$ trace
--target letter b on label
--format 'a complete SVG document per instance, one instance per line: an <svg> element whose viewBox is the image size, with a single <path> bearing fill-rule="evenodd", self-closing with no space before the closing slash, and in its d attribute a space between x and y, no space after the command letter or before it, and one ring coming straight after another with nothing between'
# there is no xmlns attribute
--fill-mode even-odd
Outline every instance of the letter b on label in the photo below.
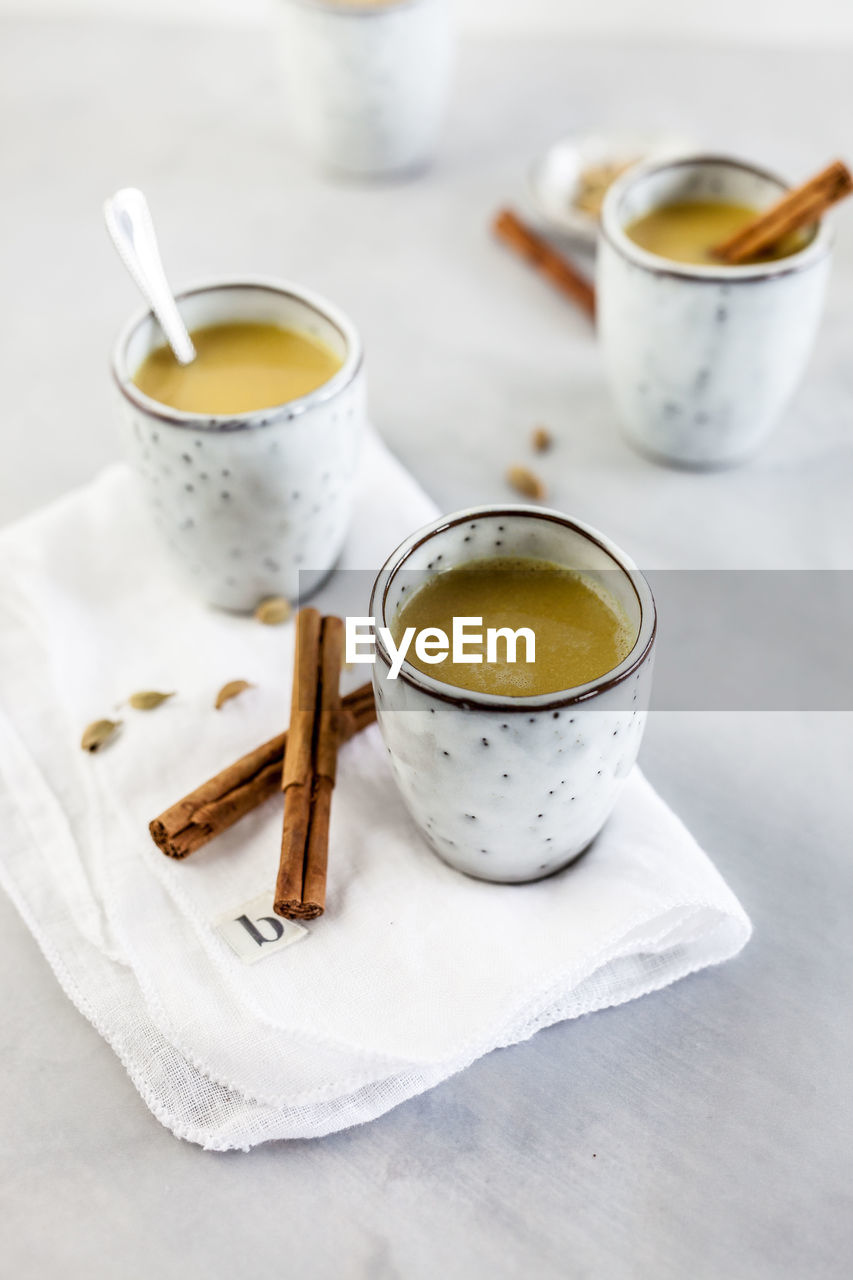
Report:
<svg viewBox="0 0 853 1280"><path fill-rule="evenodd" d="M241 924L253 940L260 946L269 943L277 942L282 936L284 932L284 924L281 918L274 916L261 916L254 922L244 913L237 918L237 923ZM263 926L270 926L271 933L266 935L261 931Z"/></svg>
<svg viewBox="0 0 853 1280"><path fill-rule="evenodd" d="M244 963L252 964L277 952L306 936L308 931L299 923L281 918L274 914L272 909L273 895L270 891L220 917L213 926L221 938Z"/></svg>

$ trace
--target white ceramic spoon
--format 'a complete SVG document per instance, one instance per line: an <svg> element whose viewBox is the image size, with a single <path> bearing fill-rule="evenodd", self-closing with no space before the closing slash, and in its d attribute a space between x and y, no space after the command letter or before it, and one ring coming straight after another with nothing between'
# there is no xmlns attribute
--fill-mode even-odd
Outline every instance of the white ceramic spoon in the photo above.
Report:
<svg viewBox="0 0 853 1280"><path fill-rule="evenodd" d="M104 202L104 215L110 235L126 268L153 311L178 362L183 365L191 363L196 357L196 352L167 281L160 256L150 211L143 192L134 188L123 188Z"/></svg>

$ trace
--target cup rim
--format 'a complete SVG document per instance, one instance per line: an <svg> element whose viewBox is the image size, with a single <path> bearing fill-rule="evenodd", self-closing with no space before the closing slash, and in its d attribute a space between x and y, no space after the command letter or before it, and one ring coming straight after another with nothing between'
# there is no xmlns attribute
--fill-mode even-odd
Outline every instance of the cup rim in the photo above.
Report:
<svg viewBox="0 0 853 1280"><path fill-rule="evenodd" d="M627 191L636 183L655 173L680 168L697 168L711 164L722 165L747 172L776 184L785 192L791 189L790 184L773 171L737 157L721 153L694 153L662 160L643 162L631 168L611 185L604 198L600 226L602 236L615 251L633 263L657 275L689 280L729 283L775 278L808 269L828 253L832 245L833 233L825 218L820 221L813 239L803 248L784 258L763 262L737 265L681 263L660 256L642 248L627 236L618 218L618 208Z"/></svg>
<svg viewBox="0 0 853 1280"><path fill-rule="evenodd" d="M387 625L385 612L388 592L395 576L412 553L434 536L448 529L484 516L505 517L522 515L558 524L580 534L611 557L630 582L638 601L640 620L635 643L622 662L596 679L564 690L520 697L482 693L450 685L420 671L405 659L396 678L442 701L462 708L505 713L556 710L582 703L630 679L648 658L656 636L657 612L650 585L633 561L611 540L588 523L570 518L557 510L524 504L484 504L442 516L415 531L392 552L378 573L371 592L368 614L376 620L375 653L390 668L391 660L377 628ZM377 602L380 608L380 617L376 612Z"/></svg>
<svg viewBox="0 0 853 1280"><path fill-rule="evenodd" d="M166 405L148 396L137 387L127 366L127 349L132 337L141 325L154 315L150 308L142 307L125 323L114 345L111 360L111 372L119 391L136 409L167 424L199 431L225 431L264 427L272 423L291 419L336 396L355 379L363 364L363 347L357 330L346 314L321 295L296 283L258 275L245 275L195 283L174 294L178 303L195 295L235 289L252 289L289 297L305 304L338 329L346 346L346 355L340 369L327 381L304 396L275 405L238 414L211 414L189 412Z"/></svg>

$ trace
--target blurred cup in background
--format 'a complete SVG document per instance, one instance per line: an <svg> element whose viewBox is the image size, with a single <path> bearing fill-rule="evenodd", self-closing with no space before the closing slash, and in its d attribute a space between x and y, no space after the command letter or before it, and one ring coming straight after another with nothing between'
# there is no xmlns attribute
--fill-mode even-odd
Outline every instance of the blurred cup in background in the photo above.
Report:
<svg viewBox="0 0 853 1280"><path fill-rule="evenodd" d="M446 101L451 61L451 33L448 0L280 0L280 42L291 125L302 146L324 169L344 175L370 178L416 170L426 165L433 155Z"/></svg>

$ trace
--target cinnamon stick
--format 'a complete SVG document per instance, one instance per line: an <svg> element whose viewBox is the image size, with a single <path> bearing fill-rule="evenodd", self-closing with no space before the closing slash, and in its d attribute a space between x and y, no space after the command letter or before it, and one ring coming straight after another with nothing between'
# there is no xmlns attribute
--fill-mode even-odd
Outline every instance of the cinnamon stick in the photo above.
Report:
<svg viewBox="0 0 853 1280"><path fill-rule="evenodd" d="M343 622L335 617L321 618L315 609L303 609L297 619L297 645L289 735L285 749L282 781L285 803L280 864L274 899L274 912L290 919L314 919L324 911L329 825L340 729L340 702L339 685L343 647Z"/></svg>
<svg viewBox="0 0 853 1280"><path fill-rule="evenodd" d="M202 847L272 796L280 792L283 759L287 734L281 733L242 757L164 811L149 824L150 835L163 853L175 859L183 859ZM344 698L342 704L340 741L344 743L375 720L375 707L371 684L364 684Z"/></svg>
<svg viewBox="0 0 853 1280"><path fill-rule="evenodd" d="M771 249L782 239L795 231L818 222L825 211L853 191L853 176L843 162L835 161L802 185L789 191L777 202L712 250L714 255L730 265L735 265L759 256Z"/></svg>
<svg viewBox="0 0 853 1280"><path fill-rule="evenodd" d="M496 216L493 223L493 231L504 244L523 258L585 312L591 320L595 318L595 290L591 282L569 262L554 250L546 240L526 224L511 210L503 209Z"/></svg>
<svg viewBox="0 0 853 1280"><path fill-rule="evenodd" d="M320 914L324 910L332 791L335 783L340 727L340 701L339 685L344 639L344 628L340 617L326 617L323 621L321 656L319 712L315 751L314 788L312 796L312 810L304 863L301 918L306 918L308 912Z"/></svg>
<svg viewBox="0 0 853 1280"><path fill-rule="evenodd" d="M280 862L275 891L274 910L279 914L287 914L285 907L292 903L301 903L304 866L304 855L310 821L315 721L320 685L320 652L322 617L315 608L304 608L296 619L296 651L294 665L290 719L281 784L285 800Z"/></svg>

